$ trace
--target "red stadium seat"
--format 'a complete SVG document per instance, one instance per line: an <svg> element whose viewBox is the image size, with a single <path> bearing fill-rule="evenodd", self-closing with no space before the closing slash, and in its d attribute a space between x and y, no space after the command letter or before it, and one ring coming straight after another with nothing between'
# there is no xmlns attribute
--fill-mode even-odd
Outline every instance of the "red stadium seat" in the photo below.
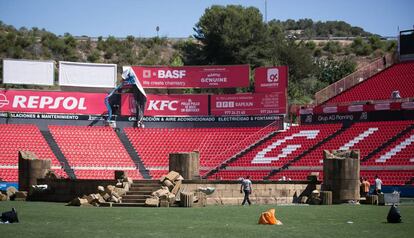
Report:
<svg viewBox="0 0 414 238"><path fill-rule="evenodd" d="M70 165L74 170L75 174L78 179L114 179L114 170L126 170L131 178L136 179L142 179L141 174L137 172L135 165L113 129L109 127L96 126L92 127L84 126L64 126L50 125L49 129L62 152L64 154Z"/></svg>

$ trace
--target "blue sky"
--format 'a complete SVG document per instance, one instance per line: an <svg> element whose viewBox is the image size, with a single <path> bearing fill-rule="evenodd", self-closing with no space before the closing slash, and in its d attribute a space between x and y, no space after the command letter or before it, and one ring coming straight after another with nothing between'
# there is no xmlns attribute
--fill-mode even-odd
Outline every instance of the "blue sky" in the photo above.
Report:
<svg viewBox="0 0 414 238"><path fill-rule="evenodd" d="M259 8L264 18L265 6L265 0L247 0L243 1L231 0L155 0L146 1L140 0L19 0L0 0L0 19L3 23L15 26L16 28L25 27L29 28L34 27L43 28L61 36L66 32L78 36L82 35L93 36L106 36L111 35L119 37L130 35L137 37L151 37L156 35L156 26L160 27L159 35L170 37L186 37L194 33L193 28L195 24L207 8L214 4L224 5L235 4L246 6L253 6ZM412 29L414 24L414 0L267 0L267 19L281 19L279 20L309 18L316 21L341 20L348 22L352 25L361 27L370 32L385 36L396 36L398 32L397 27L401 30Z"/></svg>

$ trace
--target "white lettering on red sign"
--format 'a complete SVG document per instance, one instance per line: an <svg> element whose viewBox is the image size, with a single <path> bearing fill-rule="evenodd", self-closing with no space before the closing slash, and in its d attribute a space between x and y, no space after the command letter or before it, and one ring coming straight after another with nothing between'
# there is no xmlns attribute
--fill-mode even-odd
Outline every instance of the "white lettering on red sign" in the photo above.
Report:
<svg viewBox="0 0 414 238"><path fill-rule="evenodd" d="M162 111L167 109L172 111L176 111L177 109L176 104L178 104L178 101L174 100L175 101L163 100L150 100L149 103L147 110L149 110Z"/></svg>
<svg viewBox="0 0 414 238"><path fill-rule="evenodd" d="M158 70L158 78L166 79L170 78L175 79L181 79L186 76L186 71L184 70Z"/></svg>
<svg viewBox="0 0 414 238"><path fill-rule="evenodd" d="M317 130L304 130L299 132L283 138L276 141L269 145L261 151L256 154L256 155L251 162L253 164L269 164L282 158L286 158L287 157L298 149L302 147L302 144L298 144L288 145L285 147L281 149L281 153L280 153L276 156L274 156L266 157L266 154L277 148L280 148L280 146L290 140L292 140L297 137L304 137L307 139L315 139L319 133L321 131Z"/></svg>
<svg viewBox="0 0 414 238"><path fill-rule="evenodd" d="M21 108L23 109L28 108L35 109L39 108L41 109L45 108L52 109L56 109L62 106L64 109L69 110L77 109L80 110L86 110L85 103L85 98L82 97L78 99L74 97L58 97L54 98L47 96L31 96L27 97L22 95L15 95L12 105L13 108Z"/></svg>

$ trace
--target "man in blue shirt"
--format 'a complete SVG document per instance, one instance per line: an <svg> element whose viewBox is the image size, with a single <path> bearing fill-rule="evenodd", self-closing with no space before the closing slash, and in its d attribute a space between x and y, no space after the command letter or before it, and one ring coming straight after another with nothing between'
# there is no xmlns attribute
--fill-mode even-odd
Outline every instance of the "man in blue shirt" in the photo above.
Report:
<svg viewBox="0 0 414 238"><path fill-rule="evenodd" d="M250 176L247 176L245 180L244 178L241 183L240 193L244 192L244 199L242 203L242 205L245 205L246 201L247 201L250 206L251 204L249 197L249 196L252 192L252 183L250 179Z"/></svg>

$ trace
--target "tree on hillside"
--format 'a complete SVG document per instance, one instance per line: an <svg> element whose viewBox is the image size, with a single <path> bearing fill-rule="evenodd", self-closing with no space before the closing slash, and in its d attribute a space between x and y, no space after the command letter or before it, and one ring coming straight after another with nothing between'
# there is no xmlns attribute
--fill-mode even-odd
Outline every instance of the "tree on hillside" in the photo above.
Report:
<svg viewBox="0 0 414 238"><path fill-rule="evenodd" d="M196 33L194 37L202 43L201 48L207 64L234 64L249 63L256 66L263 63L261 55L262 53L266 32L265 26L263 22L261 13L257 8L251 7L245 8L241 6L232 5L226 6L215 6L207 9L196 25L194 29Z"/></svg>

